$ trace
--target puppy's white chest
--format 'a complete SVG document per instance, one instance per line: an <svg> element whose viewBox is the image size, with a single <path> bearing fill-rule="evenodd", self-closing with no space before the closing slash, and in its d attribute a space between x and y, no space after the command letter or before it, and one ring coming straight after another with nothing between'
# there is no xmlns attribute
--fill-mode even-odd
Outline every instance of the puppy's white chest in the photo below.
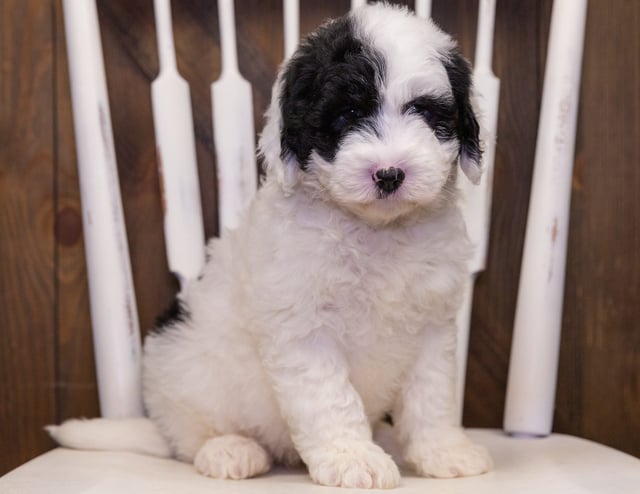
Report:
<svg viewBox="0 0 640 494"><path fill-rule="evenodd" d="M428 291L420 281L422 270L407 254L396 250L396 256L391 256L384 252L370 252L366 250L343 254L340 264L342 274L335 273L333 280L327 279L328 285L326 292L329 296L325 303L322 317L326 322L325 328L340 345L348 364L350 381L362 399L368 416L372 419L378 419L384 413L389 411L407 373L420 349L429 316L422 299Z"/></svg>
<svg viewBox="0 0 640 494"><path fill-rule="evenodd" d="M372 420L377 420L385 413L390 411L422 344L422 335L395 334L382 338L367 347L359 346L345 350L349 366L350 381L362 399L367 414Z"/></svg>
<svg viewBox="0 0 640 494"><path fill-rule="evenodd" d="M386 246L378 239L373 239L374 245L342 245L335 248L335 268L317 273L322 279L324 302L320 309L333 319L329 324L347 344L357 347L361 345L367 347L378 342L384 347L390 338L396 340L418 333L423 327L428 316L424 309L431 295L424 261L401 247Z"/></svg>

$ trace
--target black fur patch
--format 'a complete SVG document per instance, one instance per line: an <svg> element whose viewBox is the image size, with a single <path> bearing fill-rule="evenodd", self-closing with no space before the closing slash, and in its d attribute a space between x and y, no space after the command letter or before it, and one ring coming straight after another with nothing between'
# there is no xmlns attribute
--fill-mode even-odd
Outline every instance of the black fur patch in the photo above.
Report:
<svg viewBox="0 0 640 494"><path fill-rule="evenodd" d="M457 135L460 142L460 154L465 157L473 160L476 164L480 163L482 153L479 141L479 126L472 108L470 99L471 83L471 68L469 64L461 55L457 50L449 53L449 57L443 61L452 89L457 111L457 121L456 123Z"/></svg>
<svg viewBox="0 0 640 494"><path fill-rule="evenodd" d="M430 97L432 96L421 96L406 104L403 109L404 112L416 114L422 117L427 124L432 128L437 138L441 141L446 141L458 137L458 117L457 104L449 99Z"/></svg>
<svg viewBox="0 0 640 494"><path fill-rule="evenodd" d="M156 323L153 331L157 333L161 332L169 326L176 323L186 321L190 318L190 314L186 306L177 299L175 299L171 305L161 315L156 318Z"/></svg>
<svg viewBox="0 0 640 494"><path fill-rule="evenodd" d="M304 171L313 149L326 160L333 161L343 135L356 128L371 130L371 118L379 109L378 82L384 77L384 63L381 56L354 36L352 22L348 16L326 24L304 40L286 69L280 103L282 115L281 143L283 157L293 154Z"/></svg>

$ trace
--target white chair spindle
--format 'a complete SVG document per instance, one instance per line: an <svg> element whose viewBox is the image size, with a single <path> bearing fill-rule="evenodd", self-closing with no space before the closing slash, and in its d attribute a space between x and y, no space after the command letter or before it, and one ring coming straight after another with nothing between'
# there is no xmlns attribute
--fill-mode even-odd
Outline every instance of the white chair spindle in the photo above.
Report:
<svg viewBox="0 0 640 494"><path fill-rule="evenodd" d="M106 83L99 26L95 0L63 0L63 7L72 101L82 207L83 229L89 286L92 327L101 414L105 417L139 416L143 413L140 378L141 347L137 309L131 272L127 239L124 223Z"/></svg>
<svg viewBox="0 0 640 494"><path fill-rule="evenodd" d="M222 72L220 78L212 84L214 142L216 148L220 221L220 234L226 229L232 229L237 226L241 215L253 197L257 188L257 172L255 156L255 142L251 85L241 75L238 68L236 37L233 0L218 0L218 13L220 28L220 41L222 56Z"/></svg>
<svg viewBox="0 0 640 494"><path fill-rule="evenodd" d="M189 86L177 71L171 16L170 0L154 0L160 71L151 86L154 124L162 198L165 241L169 268L177 277L183 290L187 281L197 277L204 263L205 258L204 251L205 243L202 211L195 145L195 138Z"/></svg>
<svg viewBox="0 0 640 494"><path fill-rule="evenodd" d="M415 12L417 16L422 18L429 19L431 16L431 0L415 0Z"/></svg>
<svg viewBox="0 0 640 494"><path fill-rule="evenodd" d="M285 48L284 51L285 59L289 58L292 55L296 48L299 40L299 0L284 0L284 44Z"/></svg>
<svg viewBox="0 0 640 494"><path fill-rule="evenodd" d="M543 436L551 432L555 396L563 301L571 187L583 47L587 4L587 0L555 0L553 6L533 177L515 320L508 381L504 423L505 430L513 434Z"/></svg>

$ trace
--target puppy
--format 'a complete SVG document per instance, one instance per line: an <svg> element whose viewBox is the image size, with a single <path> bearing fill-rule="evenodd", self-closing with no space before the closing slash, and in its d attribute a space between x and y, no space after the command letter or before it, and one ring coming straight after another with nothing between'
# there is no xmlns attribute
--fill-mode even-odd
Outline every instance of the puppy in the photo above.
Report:
<svg viewBox="0 0 640 494"><path fill-rule="evenodd" d="M334 486L388 488L400 485L399 467L372 439L372 427L389 413L406 461L422 476L447 477L481 474L492 467L487 450L470 442L455 421L455 321L467 276L470 250L457 200L457 164L474 183L480 176L479 129L472 106L470 69L451 38L429 21L416 18L403 8L380 4L364 7L340 19L328 22L306 38L278 75L260 146L267 174L239 228L209 242L207 263L200 278L190 284L171 318L151 332L144 343L143 394L151 424L139 419L114 424L106 445L97 438L110 421L71 422L50 431L62 444L137 450L193 462L200 473L217 478L244 478L263 474L276 462L291 464L303 460L314 482Z"/></svg>

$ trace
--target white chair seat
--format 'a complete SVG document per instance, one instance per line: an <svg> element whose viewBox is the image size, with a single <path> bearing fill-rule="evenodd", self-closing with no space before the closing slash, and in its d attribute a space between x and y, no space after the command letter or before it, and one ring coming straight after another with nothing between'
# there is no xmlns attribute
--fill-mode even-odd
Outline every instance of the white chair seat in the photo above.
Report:
<svg viewBox="0 0 640 494"><path fill-rule="evenodd" d="M482 476L448 480L420 478L410 474L405 475L398 493L424 493L523 494L527 493L564 494L593 493L640 494L640 460L631 456L587 440L559 434L542 439L518 439L505 436L500 430L472 429L468 433L475 441L488 447L495 459L495 470ZM345 493L344 489L332 489L312 484L304 470L290 471L278 469L266 476L244 481L221 481L204 477L196 473L192 465L129 453L107 452L86 452L58 448L23 465L0 479L0 491L4 494L148 494L172 494L255 493L266 494ZM370 492L363 490L353 490L349 492Z"/></svg>

